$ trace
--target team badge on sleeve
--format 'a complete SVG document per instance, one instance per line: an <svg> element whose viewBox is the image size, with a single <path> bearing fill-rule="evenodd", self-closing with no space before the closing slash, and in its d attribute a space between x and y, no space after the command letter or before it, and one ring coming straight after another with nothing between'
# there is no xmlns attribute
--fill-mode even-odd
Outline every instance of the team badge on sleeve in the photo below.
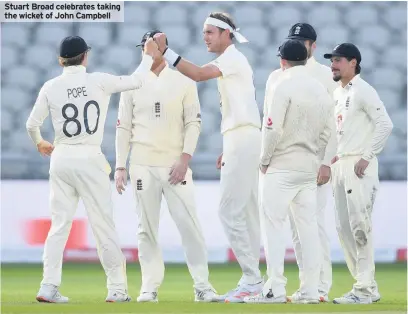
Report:
<svg viewBox="0 0 408 314"><path fill-rule="evenodd" d="M116 124L117 127L120 126L120 119L117 120L117 126Z"/></svg>
<svg viewBox="0 0 408 314"><path fill-rule="evenodd" d="M266 125L269 127L271 127L273 123L271 118L269 116L266 120Z"/></svg>

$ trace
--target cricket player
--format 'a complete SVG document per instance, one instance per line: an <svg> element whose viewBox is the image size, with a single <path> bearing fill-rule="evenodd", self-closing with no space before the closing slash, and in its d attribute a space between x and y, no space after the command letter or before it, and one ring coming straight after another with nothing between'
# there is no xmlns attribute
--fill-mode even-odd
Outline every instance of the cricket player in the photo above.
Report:
<svg viewBox="0 0 408 314"><path fill-rule="evenodd" d="M243 302L243 296L258 294L261 290L263 282L259 268L260 247L259 212L257 200L258 196L259 157L261 144L261 129L260 115L255 97L255 90L253 82L253 71L247 59L236 47L233 43L234 38L240 43L247 42L246 38L240 34L230 16L224 13L211 13L205 22L203 31L205 43L209 52L217 53L218 57L210 63L200 67L183 59L166 45L166 34L155 34L156 40L167 61L174 66L183 74L197 82L217 78L221 102L220 107L222 116L221 129L223 136L223 152L217 161L217 168L221 169L221 195L219 215L233 251L241 267L243 273L237 288L220 297L219 301L234 302Z"/></svg>
<svg viewBox="0 0 408 314"><path fill-rule="evenodd" d="M325 87L308 72L306 65L308 54L304 43L298 40L289 39L283 43L279 50L283 72L279 79L266 90L267 104L267 115L263 118L262 147L260 167L263 174L263 183L260 195L262 229L264 237L268 279L260 295L244 298L245 303L286 303L286 279L283 274L285 250L284 227L287 216L291 212L302 250L303 276L298 298L293 298L292 303L313 304L319 303L318 283L321 263L318 233L316 202L316 174L325 155L326 148L331 132L331 121L334 108L330 97Z"/></svg>
<svg viewBox="0 0 408 314"><path fill-rule="evenodd" d="M317 180L317 220L319 231L319 240L321 256L321 268L319 276L319 294L321 302L329 302L328 296L332 283L332 269L330 253L330 244L325 225L325 210L327 203L327 198L330 193L330 184L326 184L329 180L331 175L330 162L336 153L337 144L335 131L333 131L331 135L326 149L325 156L319 169ZM329 67L317 62L313 56L316 45L317 35L315 29L310 24L304 23L296 23L289 29L288 39L295 39L303 41L306 47L308 54L306 68L311 76L318 80L326 89L331 98L339 83L333 82L331 70ZM292 232L292 236L296 258L299 269L299 278L302 286L303 278L303 268L302 249L293 215L289 214ZM290 300L301 297L299 288L289 299ZM332 130L335 130L334 118L332 121Z"/></svg>
<svg viewBox="0 0 408 314"><path fill-rule="evenodd" d="M73 218L80 198L84 203L97 245L99 257L106 274L108 291L107 302L123 302L131 300L127 294L126 261L121 250L113 219L113 211L111 197L110 167L100 148L103 137L104 126L111 94L141 87L147 77L155 55L159 53L156 45L152 39L147 44L141 64L131 76L115 76L104 73L87 73L88 54L90 49L82 37L70 36L61 41L59 63L64 68L61 75L46 82L41 90L26 124L29 135L41 154L51 156L50 169L50 193L51 227L45 243L43 259L44 264L43 278L37 297L38 302L63 303L68 302L68 298L60 294L59 289L61 282L63 253L70 231ZM50 111L55 134L54 145L41 138L40 128Z"/></svg>
<svg viewBox="0 0 408 314"><path fill-rule="evenodd" d="M200 133L201 115L196 83L178 72L170 68L161 54L155 58L146 82L142 88L122 93L119 108L116 139L116 184L118 192L122 194L127 178L126 163L131 143L130 164L130 176L137 203L136 209L139 221L138 232L138 245L142 276L142 286L137 302L158 302L157 294L164 277L164 265L158 241L158 234L162 196L166 199L171 216L180 232L189 270L194 282L195 294L195 302L213 302L217 296L209 281L209 274L205 242L196 211L194 196L194 185L189 162L194 153ZM144 50L146 41L161 31L155 30L145 34L140 45Z"/></svg>
<svg viewBox="0 0 408 314"><path fill-rule="evenodd" d="M332 300L337 304L368 304L379 300L380 296L375 278L375 269L372 236L372 225L371 216L377 192L379 188L378 165L377 155L382 151L393 127L392 123L382 102L374 88L360 77L361 65L361 55L359 49L351 43L344 43L335 47L332 52L324 55L325 59L331 59L331 67L333 74L333 80L342 84L334 92L336 125L338 146L336 156L333 160L332 169L332 183L335 201L336 224L339 237L350 273L356 281L351 291L343 296Z"/></svg>

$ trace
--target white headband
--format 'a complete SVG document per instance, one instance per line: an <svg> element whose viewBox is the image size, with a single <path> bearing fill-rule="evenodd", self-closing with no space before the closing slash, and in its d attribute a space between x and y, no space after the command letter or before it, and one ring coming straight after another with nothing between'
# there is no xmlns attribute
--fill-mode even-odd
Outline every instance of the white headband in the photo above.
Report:
<svg viewBox="0 0 408 314"><path fill-rule="evenodd" d="M226 23L218 19L210 17L208 17L205 22L204 25L212 25L223 29L227 29L231 31L230 32L234 34L234 36L240 44L241 43L245 43L249 41L243 36L243 35L238 32L239 28L238 28L235 30L229 25Z"/></svg>

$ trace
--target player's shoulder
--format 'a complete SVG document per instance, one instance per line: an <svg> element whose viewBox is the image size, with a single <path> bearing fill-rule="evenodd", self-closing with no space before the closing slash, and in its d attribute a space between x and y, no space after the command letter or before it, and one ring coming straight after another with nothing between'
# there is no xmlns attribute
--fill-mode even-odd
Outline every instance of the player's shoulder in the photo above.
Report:
<svg viewBox="0 0 408 314"><path fill-rule="evenodd" d="M87 72L86 75L87 75L89 79L94 79L98 80L106 78L111 76L113 75L108 73L102 72Z"/></svg>
<svg viewBox="0 0 408 314"><path fill-rule="evenodd" d="M268 77L267 82L270 84L274 82L280 78L283 73L282 69L280 68L278 69L277 69L271 72L269 76Z"/></svg>
<svg viewBox="0 0 408 314"><path fill-rule="evenodd" d="M271 73L268 79L268 81L270 77L269 85L281 90L289 89L293 89L294 81L298 80L300 78L292 76L290 73L286 73L286 71L281 71L283 70L279 69Z"/></svg>
<svg viewBox="0 0 408 314"><path fill-rule="evenodd" d="M248 59L245 54L241 51L233 44L226 49L223 54L221 54L219 58L230 61L235 61L239 64L248 64L249 66L249 62Z"/></svg>
<svg viewBox="0 0 408 314"><path fill-rule="evenodd" d="M357 76L359 77L355 77L357 78L348 84L350 84L354 85L359 88L366 90L375 90L374 87L365 80L359 75Z"/></svg>
<svg viewBox="0 0 408 314"><path fill-rule="evenodd" d="M62 76L60 75L46 81L43 85L41 89L46 92L50 91L55 85L57 83L61 80Z"/></svg>

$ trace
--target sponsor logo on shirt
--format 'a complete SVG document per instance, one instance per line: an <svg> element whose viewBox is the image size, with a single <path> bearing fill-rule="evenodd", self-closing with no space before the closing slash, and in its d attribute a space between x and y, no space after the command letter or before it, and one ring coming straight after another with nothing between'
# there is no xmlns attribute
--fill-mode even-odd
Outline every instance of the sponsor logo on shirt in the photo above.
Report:
<svg viewBox="0 0 408 314"><path fill-rule="evenodd" d="M120 119L118 119L117 122L117 126L120 126Z"/></svg>
<svg viewBox="0 0 408 314"><path fill-rule="evenodd" d="M273 123L271 118L269 117L268 116L267 122L267 126L272 126Z"/></svg>
<svg viewBox="0 0 408 314"><path fill-rule="evenodd" d="M346 102L346 110L348 110L350 103L350 96L348 96Z"/></svg>
<svg viewBox="0 0 408 314"><path fill-rule="evenodd" d="M143 190L142 180L141 179L137 179L136 183L137 187L137 190Z"/></svg>

